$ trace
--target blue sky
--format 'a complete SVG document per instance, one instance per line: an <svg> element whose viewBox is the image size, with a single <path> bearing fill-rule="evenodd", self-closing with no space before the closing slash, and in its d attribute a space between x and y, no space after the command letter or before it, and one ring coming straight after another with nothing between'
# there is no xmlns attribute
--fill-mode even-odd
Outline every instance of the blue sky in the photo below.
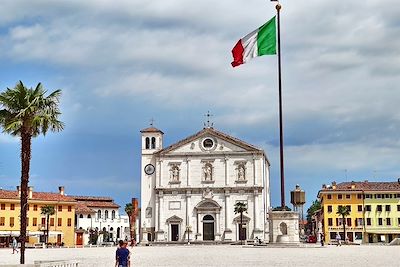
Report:
<svg viewBox="0 0 400 267"><path fill-rule="evenodd" d="M20 79L30 88L40 82L49 90L62 89L61 109L66 128L63 132L34 139L30 183L39 191L56 191L59 185L64 185L68 194L112 196L121 206L140 195L140 129L147 127L151 118L155 118L155 126L165 132L164 144L169 145L202 129L205 112L212 111L215 128L265 149L271 163L272 205L279 206L279 144L276 61L274 56L261 57L234 69L230 66L232 49L238 39L261 25L275 14L274 3L260 0L234 1L184 1L180 0L130 1L52 1L48 0L26 1L7 1L2 1L0 19L0 90L14 86ZM396 1L358 0L344 2L330 1L282 1L283 96L285 131L286 198L289 203L289 192L297 183L306 191L308 203L315 198L322 184L349 180L394 181L400 176L400 114L398 105L400 98L400 8ZM0 187L13 190L20 180L19 140L0 133Z"/></svg>

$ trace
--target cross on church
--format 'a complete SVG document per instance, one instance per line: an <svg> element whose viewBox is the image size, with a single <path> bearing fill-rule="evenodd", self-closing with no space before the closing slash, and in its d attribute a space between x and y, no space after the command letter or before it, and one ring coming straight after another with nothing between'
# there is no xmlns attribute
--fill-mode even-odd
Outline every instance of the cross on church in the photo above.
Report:
<svg viewBox="0 0 400 267"><path fill-rule="evenodd" d="M211 122L210 121L210 117L214 116L208 111L207 114L203 115L206 117L207 117L207 121L208 122L204 123L204 126L208 128L213 127L213 123Z"/></svg>
<svg viewBox="0 0 400 267"><path fill-rule="evenodd" d="M150 126L153 127L154 123L155 120L152 118L150 120Z"/></svg>

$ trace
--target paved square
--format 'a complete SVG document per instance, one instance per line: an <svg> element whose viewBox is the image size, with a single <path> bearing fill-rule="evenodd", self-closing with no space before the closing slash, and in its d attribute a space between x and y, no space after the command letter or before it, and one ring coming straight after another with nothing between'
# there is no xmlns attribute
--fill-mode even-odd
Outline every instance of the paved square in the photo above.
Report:
<svg viewBox="0 0 400 267"><path fill-rule="evenodd" d="M399 246L343 246L339 247L333 246L322 247L316 246L297 248L277 248L223 245L214 246L204 245L197 246L169 246L135 247L131 249L133 266L235 266L319 266L400 266ZM110 266L114 266L115 247L109 248L33 249L27 250L26 263L31 263L35 260L49 260L76 259L81 261L80 266ZM12 249L0 249L0 265L9 264L17 264L19 260L19 254L12 254Z"/></svg>

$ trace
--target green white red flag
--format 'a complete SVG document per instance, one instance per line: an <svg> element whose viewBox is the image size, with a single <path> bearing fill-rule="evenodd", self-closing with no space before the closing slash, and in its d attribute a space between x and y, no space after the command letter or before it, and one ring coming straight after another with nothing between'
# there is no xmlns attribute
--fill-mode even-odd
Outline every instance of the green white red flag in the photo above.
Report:
<svg viewBox="0 0 400 267"><path fill-rule="evenodd" d="M234 67L246 63L255 57L266 55L272 55L276 54L276 17L274 16L273 18L260 27L239 40L232 50L233 58L233 62L230 64Z"/></svg>

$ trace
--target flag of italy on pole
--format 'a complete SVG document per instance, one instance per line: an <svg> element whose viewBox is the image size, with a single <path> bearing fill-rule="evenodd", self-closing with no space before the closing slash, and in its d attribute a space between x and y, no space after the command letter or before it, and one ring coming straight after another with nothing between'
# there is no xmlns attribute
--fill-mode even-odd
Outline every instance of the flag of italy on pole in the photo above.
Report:
<svg viewBox="0 0 400 267"><path fill-rule="evenodd" d="M255 57L266 55L272 55L276 54L276 17L274 16L273 18L260 27L239 40L232 50L234 61L230 64L234 67L245 63Z"/></svg>

